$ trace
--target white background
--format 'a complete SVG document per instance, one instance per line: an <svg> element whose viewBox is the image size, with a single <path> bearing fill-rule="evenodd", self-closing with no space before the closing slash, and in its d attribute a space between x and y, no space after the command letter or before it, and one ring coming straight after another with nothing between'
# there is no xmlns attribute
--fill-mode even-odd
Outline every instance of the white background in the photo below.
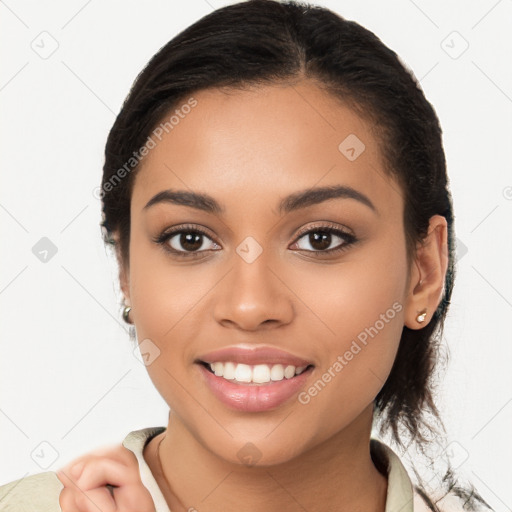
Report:
<svg viewBox="0 0 512 512"><path fill-rule="evenodd" d="M0 79L2 182L0 190L1 261L0 286L1 341L0 381L0 484L43 469L55 469L90 449L121 441L130 430L166 424L168 409L151 384L143 365L137 360L121 317L116 266L102 244L100 233L100 204L92 192L100 184L105 138L135 77L152 55L182 29L225 2L206 1L158 2L64 0L51 2L5 0L0 3L1 62ZM512 66L512 1L344 1L320 2L375 32L414 72L440 117L456 214L456 230L460 245L458 275L444 337L452 358L440 384L439 403L460 468L497 512L512 510L512 440L512 270ZM44 264L33 254L32 247L43 237L48 237L59 251ZM51 50L53 45L58 47L51 56L39 54Z"/></svg>

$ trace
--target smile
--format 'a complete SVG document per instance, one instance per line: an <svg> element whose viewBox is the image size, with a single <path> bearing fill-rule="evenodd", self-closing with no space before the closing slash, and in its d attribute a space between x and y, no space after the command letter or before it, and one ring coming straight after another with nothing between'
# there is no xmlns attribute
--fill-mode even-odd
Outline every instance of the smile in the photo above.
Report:
<svg viewBox="0 0 512 512"><path fill-rule="evenodd" d="M228 361L224 362L205 363L207 369L208 369L218 377L237 383L249 383L262 384L290 379L301 374L306 370L307 366L303 366L297 367L293 365L273 364L264 364L250 365Z"/></svg>
<svg viewBox="0 0 512 512"><path fill-rule="evenodd" d="M195 361L206 389L218 400L228 408L244 412L263 412L278 408L291 401L306 385L315 367L313 361L272 346L262 345L239 344L226 347L200 355Z"/></svg>

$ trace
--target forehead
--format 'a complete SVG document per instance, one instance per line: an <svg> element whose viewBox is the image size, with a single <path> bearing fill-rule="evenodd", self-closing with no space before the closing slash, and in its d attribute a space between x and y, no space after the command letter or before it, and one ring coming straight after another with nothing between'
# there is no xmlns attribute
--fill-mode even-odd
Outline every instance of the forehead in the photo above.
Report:
<svg viewBox="0 0 512 512"><path fill-rule="evenodd" d="M216 89L202 90L192 95L196 105L192 108L180 108L191 101L187 97L165 118L164 122L173 116L172 122L161 126L159 137L153 137L156 144L144 158L137 173L133 190L132 204L141 208L155 194L166 189L187 189L215 196L220 203L228 204L236 199L247 207L251 204L276 203L276 198L304 188L342 184L365 190L378 203L401 202L401 193L398 186L385 172L379 142L370 125L342 102L310 82L301 82L293 85L270 85L238 90Z"/></svg>

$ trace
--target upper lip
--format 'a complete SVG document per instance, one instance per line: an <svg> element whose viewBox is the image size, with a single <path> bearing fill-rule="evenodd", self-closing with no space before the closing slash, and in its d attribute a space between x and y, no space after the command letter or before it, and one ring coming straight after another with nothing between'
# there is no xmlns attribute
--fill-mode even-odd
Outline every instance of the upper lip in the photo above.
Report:
<svg viewBox="0 0 512 512"><path fill-rule="evenodd" d="M297 367L306 367L313 364L311 362L282 350L273 347L263 346L253 346L251 347L239 345L227 347L207 353L199 357L197 362L209 363L220 362L228 362L241 363L249 365L268 364L272 365L276 364L289 365Z"/></svg>

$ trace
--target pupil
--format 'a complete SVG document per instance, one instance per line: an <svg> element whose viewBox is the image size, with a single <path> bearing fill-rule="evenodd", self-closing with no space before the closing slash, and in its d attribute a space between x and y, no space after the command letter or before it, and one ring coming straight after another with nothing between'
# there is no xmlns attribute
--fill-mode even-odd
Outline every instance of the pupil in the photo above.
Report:
<svg viewBox="0 0 512 512"><path fill-rule="evenodd" d="M202 244L202 235L198 233L187 233L185 234L181 234L180 238L180 242L183 248L187 250L193 251L199 249Z"/></svg>
<svg viewBox="0 0 512 512"><path fill-rule="evenodd" d="M331 234L326 232L316 232L314 233L310 233L309 238L310 243L313 248L319 250L326 249L330 246L331 242Z"/></svg>

